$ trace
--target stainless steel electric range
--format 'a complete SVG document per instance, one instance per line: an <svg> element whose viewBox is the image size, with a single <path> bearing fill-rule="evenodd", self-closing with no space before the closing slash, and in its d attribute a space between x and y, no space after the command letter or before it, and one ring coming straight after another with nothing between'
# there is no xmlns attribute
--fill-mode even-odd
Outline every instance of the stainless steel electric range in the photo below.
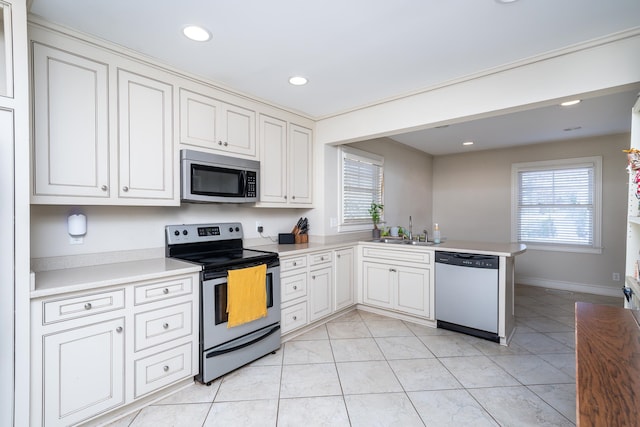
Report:
<svg viewBox="0 0 640 427"><path fill-rule="evenodd" d="M248 249L243 248L243 232L241 223L212 223L210 224L170 225L165 227L166 247L166 256L200 264L202 268L200 284L200 373L195 379L209 385L214 379L280 348L280 325L281 307L279 258L277 253ZM229 270L245 268L266 263L267 316L235 327L227 328L227 274Z"/></svg>

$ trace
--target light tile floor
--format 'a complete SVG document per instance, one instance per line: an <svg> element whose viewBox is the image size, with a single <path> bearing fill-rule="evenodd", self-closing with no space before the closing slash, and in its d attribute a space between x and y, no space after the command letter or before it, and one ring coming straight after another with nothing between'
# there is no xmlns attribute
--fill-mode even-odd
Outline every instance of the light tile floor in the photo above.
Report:
<svg viewBox="0 0 640 427"><path fill-rule="evenodd" d="M188 388L115 423L110 427L209 426L411 426L575 426L574 302L581 301L621 306L623 299L558 291L519 285L516 289L516 332L509 347L453 332L422 326L362 311L353 311L285 343L280 350L217 380L209 387L197 383Z"/></svg>

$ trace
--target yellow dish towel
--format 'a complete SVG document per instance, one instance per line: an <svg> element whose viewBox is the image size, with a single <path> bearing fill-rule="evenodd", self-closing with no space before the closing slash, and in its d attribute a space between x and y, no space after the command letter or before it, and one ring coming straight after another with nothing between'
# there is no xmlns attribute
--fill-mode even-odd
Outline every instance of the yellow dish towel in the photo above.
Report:
<svg viewBox="0 0 640 427"><path fill-rule="evenodd" d="M264 264L258 266L235 270L228 270L227 299L227 309L228 317L227 328L238 326L263 317L267 317L266 272L266 265Z"/></svg>

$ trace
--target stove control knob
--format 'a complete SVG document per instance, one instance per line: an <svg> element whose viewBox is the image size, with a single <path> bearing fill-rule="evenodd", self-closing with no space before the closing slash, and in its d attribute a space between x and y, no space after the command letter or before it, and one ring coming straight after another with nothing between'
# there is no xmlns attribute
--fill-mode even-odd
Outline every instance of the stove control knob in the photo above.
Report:
<svg viewBox="0 0 640 427"><path fill-rule="evenodd" d="M179 236L180 234L180 233L177 229L174 233L175 236Z"/></svg>
<svg viewBox="0 0 640 427"><path fill-rule="evenodd" d="M237 232L241 231L240 230L239 227L236 227L235 230Z"/></svg>
<svg viewBox="0 0 640 427"><path fill-rule="evenodd" d="M233 231L233 227L230 227L229 230L230 233L234 232Z"/></svg>
<svg viewBox="0 0 640 427"><path fill-rule="evenodd" d="M185 228L185 230L183 230L182 234L186 236L187 234L188 236L188 232Z"/></svg>

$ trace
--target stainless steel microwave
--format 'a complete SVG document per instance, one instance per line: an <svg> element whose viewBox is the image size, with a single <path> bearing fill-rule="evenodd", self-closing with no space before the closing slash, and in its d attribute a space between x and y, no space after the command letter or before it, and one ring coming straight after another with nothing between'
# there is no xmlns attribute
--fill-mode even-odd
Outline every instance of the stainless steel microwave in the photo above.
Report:
<svg viewBox="0 0 640 427"><path fill-rule="evenodd" d="M259 177L260 163L256 161L231 157L191 150L182 149L181 154L181 201L191 203L249 203L259 201Z"/></svg>

